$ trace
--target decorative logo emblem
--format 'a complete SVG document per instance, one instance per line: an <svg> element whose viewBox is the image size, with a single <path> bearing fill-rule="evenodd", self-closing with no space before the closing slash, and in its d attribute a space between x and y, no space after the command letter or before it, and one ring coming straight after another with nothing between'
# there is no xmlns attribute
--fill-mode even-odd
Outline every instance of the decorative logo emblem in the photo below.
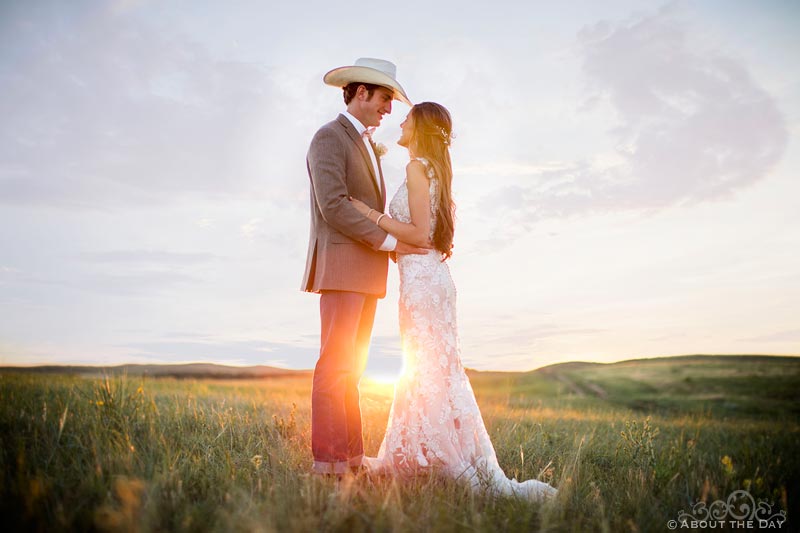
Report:
<svg viewBox="0 0 800 533"><path fill-rule="evenodd" d="M768 503L762 499L756 502L751 494L745 490L736 490L728 496L727 501L717 500L707 506L705 502L699 501L692 506L690 514L681 510L676 520L671 520L666 524L670 530L681 529L731 528L743 529L748 528L773 529L780 529L786 521L786 511L782 510L773 513L773 503Z"/></svg>

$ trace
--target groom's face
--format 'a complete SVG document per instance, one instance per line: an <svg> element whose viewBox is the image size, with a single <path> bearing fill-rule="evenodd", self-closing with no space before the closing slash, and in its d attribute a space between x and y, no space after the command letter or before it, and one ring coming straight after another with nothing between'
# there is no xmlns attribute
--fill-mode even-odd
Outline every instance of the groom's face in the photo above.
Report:
<svg viewBox="0 0 800 533"><path fill-rule="evenodd" d="M391 113L392 107L393 92L383 87L379 87L374 90L371 99L366 90L359 89L356 97L358 104L360 116L356 116L366 127L376 127L380 125L383 115Z"/></svg>

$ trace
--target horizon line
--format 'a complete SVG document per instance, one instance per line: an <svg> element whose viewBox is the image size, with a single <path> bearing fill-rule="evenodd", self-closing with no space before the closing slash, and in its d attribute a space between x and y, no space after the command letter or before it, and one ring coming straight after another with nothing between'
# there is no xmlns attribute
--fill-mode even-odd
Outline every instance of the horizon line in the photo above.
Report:
<svg viewBox="0 0 800 533"><path fill-rule="evenodd" d="M59 368L82 367L98 369L111 369L128 366L157 366L162 367L175 366L212 365L217 367L241 370L259 368L266 368L290 372L313 372L313 368L303 368L297 369L264 364L238 365L205 361L183 361L179 362L152 362L148 363L136 362L118 363L105 365L101 364L57 363L0 364L0 371L8 369L31 369L51 367ZM524 370L477 369L468 367L464 368L474 372L517 373L526 373L557 365L574 364L609 365L655 359L668 359L702 357L767 357L800 358L800 353L794 354L782 354L750 353L739 354L723 353L695 353L691 354L683 354L636 357L614 361L588 361L579 359L548 364Z"/></svg>

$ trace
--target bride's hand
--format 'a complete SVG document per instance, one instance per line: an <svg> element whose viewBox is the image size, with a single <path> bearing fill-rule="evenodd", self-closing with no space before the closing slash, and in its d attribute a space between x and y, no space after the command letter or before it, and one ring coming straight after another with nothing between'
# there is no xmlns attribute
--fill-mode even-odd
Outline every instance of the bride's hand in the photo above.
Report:
<svg viewBox="0 0 800 533"><path fill-rule="evenodd" d="M351 203L361 214L366 216L369 212L371 208L369 208L366 204L355 198L349 196L349 200Z"/></svg>

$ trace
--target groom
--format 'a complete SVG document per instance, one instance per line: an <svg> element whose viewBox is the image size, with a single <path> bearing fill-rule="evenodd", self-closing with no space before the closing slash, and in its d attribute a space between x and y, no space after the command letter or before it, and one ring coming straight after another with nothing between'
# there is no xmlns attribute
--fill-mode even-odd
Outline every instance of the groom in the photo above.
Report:
<svg viewBox="0 0 800 533"><path fill-rule="evenodd" d="M312 394L312 448L314 473L340 475L359 468L362 462L363 446L358 384L365 367L377 301L385 295L389 253L424 253L424 250L399 242L357 211L348 200L351 195L379 212L384 212L386 193L380 162L370 136L372 129L378 127L384 115L391 113L393 98L411 105L402 87L395 79L396 65L379 59L361 58L352 65L331 70L323 77L326 84L342 88L346 109L336 119L321 127L313 138L307 156L307 167L311 185L311 223L310 240L302 291L320 293L321 343L319 358L314 371Z"/></svg>

